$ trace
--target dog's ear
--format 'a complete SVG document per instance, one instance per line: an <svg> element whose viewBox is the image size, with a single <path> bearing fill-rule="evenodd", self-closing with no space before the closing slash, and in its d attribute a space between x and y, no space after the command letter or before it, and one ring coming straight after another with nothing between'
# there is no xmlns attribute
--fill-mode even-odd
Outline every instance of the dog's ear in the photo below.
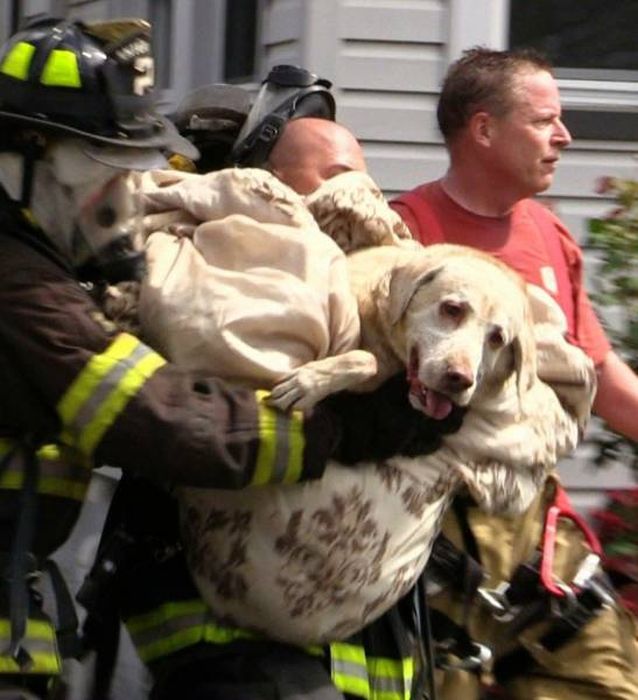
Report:
<svg viewBox="0 0 638 700"><path fill-rule="evenodd" d="M420 288L434 280L441 271L445 265L441 265L425 270L419 269L414 265L408 264L394 268L390 275L388 286L388 320L391 325L395 325L401 319L413 297Z"/></svg>
<svg viewBox="0 0 638 700"><path fill-rule="evenodd" d="M531 388L537 378L536 344L533 329L533 322L530 309L528 303L526 306L522 325L518 334L512 342L514 361L514 370L516 374L516 381L519 400Z"/></svg>

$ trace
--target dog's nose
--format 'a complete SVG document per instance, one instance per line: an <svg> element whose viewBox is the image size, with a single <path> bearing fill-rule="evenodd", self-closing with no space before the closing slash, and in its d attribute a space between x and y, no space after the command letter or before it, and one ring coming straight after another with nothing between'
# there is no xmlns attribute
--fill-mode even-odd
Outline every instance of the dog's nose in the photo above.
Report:
<svg viewBox="0 0 638 700"><path fill-rule="evenodd" d="M470 371L457 368L449 368L445 374L444 380L447 390L453 392L459 392L469 388L473 385L474 381L473 375Z"/></svg>

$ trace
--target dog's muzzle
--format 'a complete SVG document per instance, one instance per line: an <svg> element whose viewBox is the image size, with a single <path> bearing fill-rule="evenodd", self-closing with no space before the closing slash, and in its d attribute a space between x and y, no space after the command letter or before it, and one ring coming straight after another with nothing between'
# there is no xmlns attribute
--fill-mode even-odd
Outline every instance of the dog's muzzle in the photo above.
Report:
<svg viewBox="0 0 638 700"><path fill-rule="evenodd" d="M106 282L110 284L115 284L126 281L140 281L146 272L146 259L144 251L136 250L129 235L124 235L112 241L89 259L76 270L82 281L99 282Z"/></svg>
<svg viewBox="0 0 638 700"><path fill-rule="evenodd" d="M407 377L409 385L409 399L410 403L416 410L420 410L428 416L436 420L441 420L447 417L452 411L454 404L450 398L439 391L430 388L423 384L419 378L418 374L419 364L419 354L417 348L412 348L410 355L407 371Z"/></svg>

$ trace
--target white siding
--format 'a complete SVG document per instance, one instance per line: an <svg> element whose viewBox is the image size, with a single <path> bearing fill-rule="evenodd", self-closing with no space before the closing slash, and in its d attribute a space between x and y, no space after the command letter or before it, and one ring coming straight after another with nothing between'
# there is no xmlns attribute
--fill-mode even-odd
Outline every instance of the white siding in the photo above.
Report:
<svg viewBox="0 0 638 700"><path fill-rule="evenodd" d="M440 144L434 116L436 97L444 70L448 15L445 0L272 0L266 3L264 14L264 63L262 74L284 56L288 61L298 63L333 81L337 102L337 118L351 128L362 141L371 172L386 192L398 192L424 179L428 168L421 165L428 160L428 146ZM403 160L403 146L413 156L417 151L422 161L407 173Z"/></svg>
<svg viewBox="0 0 638 700"><path fill-rule="evenodd" d="M509 0L261 0L260 75L277 62L301 65L333 81L340 120L353 129L362 141L372 175L389 196L443 174L448 160L436 125L435 112L439 86L448 64L464 49L479 43L503 49L506 41ZM600 142L576 141L564 155L551 190L545 195L579 241L585 241L587 219L607 212L612 204L594 192L596 180L603 175L638 178L638 163L634 155L636 144L610 140ZM165 94L167 109L196 81L217 80L215 62L219 60L221 30L217 20L214 27L201 26L210 20L202 4L212 0L182 0L173 3L175 24L172 51L175 79L173 89ZM564 104L576 108L637 110L638 99L634 84L570 80L560 80ZM151 0L102 0L69 2L68 6L88 18L139 13ZM570 468L569 485L583 503L596 498L601 486L599 475L591 470ZM25 4L31 11L52 9L56 0L29 0ZM215 55L209 58L203 41L189 41L190 32L216 46ZM614 471L613 486L628 482L627 472ZM211 66L201 66L210 59Z"/></svg>
<svg viewBox="0 0 638 700"><path fill-rule="evenodd" d="M302 65L303 28L304 24L303 19L304 13L302 0L280 0L273 2L267 2L264 11L262 19L262 49L265 55L265 65L262 74L266 75L266 68L278 64L285 64Z"/></svg>
<svg viewBox="0 0 638 700"><path fill-rule="evenodd" d="M270 0L270 17L292 12L285 22L293 26L294 50L286 55L307 60L301 64L334 81L338 119L353 129L363 144L371 173L389 197L442 174L447 167L447 156L437 129L435 112L440 82L450 61L456 59L463 49L479 44L505 48L508 18L508 0L297 0ZM612 203L594 192L597 179L604 175L638 178L638 162L634 154L636 144L616 141L590 142L575 141L563 157L552 188L545 195L577 239L584 243L589 218L602 215L611 208ZM590 466L586 450L560 468L578 505L584 512L603 498L605 489L622 487L632 482L632 474L622 465L601 473ZM613 104L624 110L637 108L636 90L630 85L560 80L565 106L602 109ZM267 65L272 65L282 54L275 43L264 52ZM323 10L321 24L312 23L319 2Z"/></svg>

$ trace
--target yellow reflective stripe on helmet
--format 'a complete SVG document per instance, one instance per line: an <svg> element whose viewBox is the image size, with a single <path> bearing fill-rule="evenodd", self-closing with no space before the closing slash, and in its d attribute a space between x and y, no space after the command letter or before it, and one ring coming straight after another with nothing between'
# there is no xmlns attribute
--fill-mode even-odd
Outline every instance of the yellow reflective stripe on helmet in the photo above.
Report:
<svg viewBox="0 0 638 700"><path fill-rule="evenodd" d="M394 659L379 657L368 657L367 662L371 691L370 696L371 700L410 700L414 669L414 662L412 658Z"/></svg>
<svg viewBox="0 0 638 700"><path fill-rule="evenodd" d="M51 444L40 447L36 453L39 460L40 472L36 491L42 495L47 495L70 499L83 502L88 486L90 475L83 461L78 460L79 455L69 449L61 449L58 445ZM10 463L0 476L0 489L18 490L22 487L24 476L21 463L16 464ZM14 448L16 443L10 439L0 438L0 459L4 457L10 450Z"/></svg>
<svg viewBox="0 0 638 700"><path fill-rule="evenodd" d="M90 456L105 433L144 384L167 361L133 336L124 333L119 335L103 353L93 356L56 406L64 427L62 435L63 441L76 447L85 455Z"/></svg>
<svg viewBox="0 0 638 700"><path fill-rule="evenodd" d="M365 650L362 646L342 643L332 643L330 647L331 663L331 675L333 682L338 689L365 699L371 699Z"/></svg>
<svg viewBox="0 0 638 700"><path fill-rule="evenodd" d="M126 620L126 626L140 658L147 663L200 642L220 644L228 643L240 639L254 639L258 636L246 630L219 625L211 620L210 612L200 599L164 604L149 613Z"/></svg>
<svg viewBox="0 0 638 700"><path fill-rule="evenodd" d="M275 483L291 484L297 482L301 476L305 443L303 431L303 414L299 411L293 411L289 414L284 414L267 404L268 391L256 391L256 397L258 402L260 442L256 466L251 485L261 485Z"/></svg>
<svg viewBox="0 0 638 700"><path fill-rule="evenodd" d="M21 80L26 80L28 77L29 70L35 50L35 46L26 42L17 42L11 49L5 57L0 66L0 72L11 77Z"/></svg>
<svg viewBox="0 0 638 700"><path fill-rule="evenodd" d="M28 674L59 674L61 670L61 663L57 647L55 632L51 624L45 621L29 619L26 624L25 636L23 643L25 648L29 653L33 662L29 669ZM4 650L8 647L11 635L10 622L5 619L0 619L0 649ZM0 652L0 673L17 673L21 670L14 660Z"/></svg>
<svg viewBox="0 0 638 700"><path fill-rule="evenodd" d="M53 49L47 58L43 68L40 80L43 85L55 87L62 87L79 88L82 86L77 56L74 51L63 49Z"/></svg>

